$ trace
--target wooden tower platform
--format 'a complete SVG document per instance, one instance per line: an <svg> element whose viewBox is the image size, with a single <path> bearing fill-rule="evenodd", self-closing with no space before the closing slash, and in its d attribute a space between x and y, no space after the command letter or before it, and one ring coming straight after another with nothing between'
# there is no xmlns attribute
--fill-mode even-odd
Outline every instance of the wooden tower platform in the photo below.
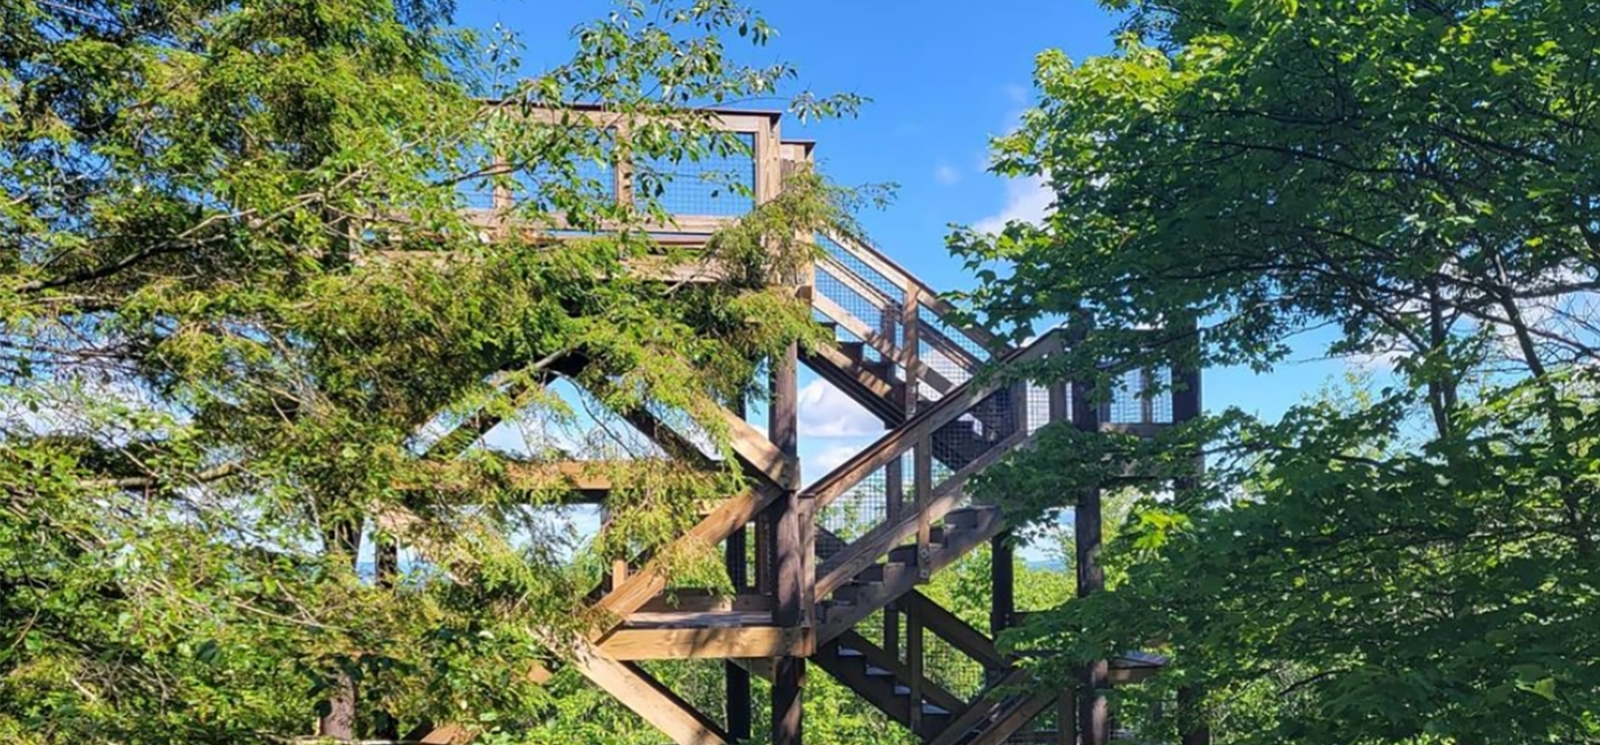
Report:
<svg viewBox="0 0 1600 745"><path fill-rule="evenodd" d="M727 569L738 590L733 597L679 590L665 597L665 579L644 562L621 562L594 602L614 620L571 649L572 666L680 745L730 745L752 737L751 677L771 680L771 739L775 745L797 745L803 740L805 680L815 674L831 676L929 745L994 745L1005 742L1103 743L1111 737L1105 702L1091 691L1137 681L1158 671L1161 660L1143 655L1105 661L1086 670L1083 694L1041 688L992 642L998 632L1016 621L1007 516L996 507L970 503L962 488L975 473L1032 441L1045 423L1070 420L1080 428L1150 434L1199 412L1198 374L1192 371L1140 371L1106 405L1090 406L1083 386L988 382L979 370L1037 360L1062 349L1068 341L1054 332L1020 348L957 321L937 291L869 244L849 235L825 233L814 236L823 251L806 280L816 320L834 333L834 345L773 360L767 432L761 432L738 412L726 411L735 450L754 486L713 506L679 542L726 546ZM798 457L797 377L802 364L883 421L885 434L829 473L801 475ZM786 171L812 159L811 143L783 141L776 113L720 112L720 125L746 139L752 154L730 165L750 177L745 208L778 195ZM917 590L919 585L985 544L994 550L989 627L978 629ZM639 664L649 659L726 659L725 711L704 711L674 692ZM739 213L723 204L707 210L707 196L686 184L679 194L670 185L660 201L677 219L662 231L677 243L702 241ZM1080 593L1097 589L1095 530L1079 540ZM1076 509L1079 526L1099 526L1098 494L1063 494ZM690 437L657 420L639 427L677 452ZM1143 397L1139 390L1171 375L1187 383L1177 394ZM629 199L630 174L624 165L611 174L618 199ZM486 227L508 196L497 192L483 211ZM605 483L578 487L604 495Z"/></svg>

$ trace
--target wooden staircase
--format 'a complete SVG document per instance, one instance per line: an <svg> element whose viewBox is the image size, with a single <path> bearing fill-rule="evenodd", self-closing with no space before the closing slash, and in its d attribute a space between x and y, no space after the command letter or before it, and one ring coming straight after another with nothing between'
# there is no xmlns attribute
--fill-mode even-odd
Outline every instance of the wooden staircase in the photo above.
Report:
<svg viewBox="0 0 1600 745"><path fill-rule="evenodd" d="M981 374L1040 360L1066 348L1063 334L1051 332L1019 348L959 322L934 290L869 245L848 235L818 234L822 254L808 279L816 320L833 334L834 343L776 360L769 433L760 433L733 411L722 412L749 488L710 507L694 527L657 555L685 547L728 544L729 574L741 580L732 599L685 592L676 608L663 598L667 578L646 556L619 563L609 583L592 595L602 619L560 656L680 745L726 745L748 736L750 711L735 704L732 665L728 709L722 722L678 696L636 663L646 659L721 658L738 662L737 668L774 680L774 742L798 744L799 660L809 661L930 745L992 745L1006 741L1060 701L1064 691L1035 690L1028 673L997 652L992 639L917 591L929 578L987 544L995 546L997 567L1012 559L1003 542L1007 518L997 507L970 503L963 487L974 474L1020 448L1029 447L1039 427L1071 418L1073 392L1067 382L1044 386ZM888 431L838 467L804 485L795 453L794 365L801 363L881 420ZM755 142L753 192L763 202L781 189L774 170L810 160L810 145L781 142L775 115L724 117L731 128L746 127ZM1152 433L1198 405L1153 404L1137 390L1127 390L1093 413L1094 424ZM674 456L716 467L690 434L636 411L629 421ZM940 661L927 652L931 643L967 669L981 669L981 679L957 692L941 682ZM995 570L995 619L1011 618L1009 573ZM1135 667L1111 661L1112 681L1132 682ZM754 536L755 571L744 565L746 536ZM605 493L590 483L585 494Z"/></svg>

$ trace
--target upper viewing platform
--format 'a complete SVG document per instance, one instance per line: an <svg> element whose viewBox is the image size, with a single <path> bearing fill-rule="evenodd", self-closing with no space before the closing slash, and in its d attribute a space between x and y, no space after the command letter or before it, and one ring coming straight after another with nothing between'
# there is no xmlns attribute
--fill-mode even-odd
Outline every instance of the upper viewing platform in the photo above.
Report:
<svg viewBox="0 0 1600 745"><path fill-rule="evenodd" d="M680 119L657 119L608 111L593 107L576 106L564 109L518 108L508 114L566 134L590 152L569 162L571 170L563 173L531 157L531 167L502 156L494 158L477 178L462 180L460 190L475 223L503 228L505 216L519 200L536 196L545 180L580 185L585 198L643 210L647 202L660 211L646 216L644 225L658 241L668 244L701 244L717 230L777 196L785 178L801 163L812 163L813 142L784 140L781 135L781 112L704 109L693 112L695 132L687 137ZM636 138L678 137L695 142L682 142L675 157L637 153ZM559 216L550 232L555 238L589 234L561 225ZM558 200L552 198L550 208L559 213Z"/></svg>

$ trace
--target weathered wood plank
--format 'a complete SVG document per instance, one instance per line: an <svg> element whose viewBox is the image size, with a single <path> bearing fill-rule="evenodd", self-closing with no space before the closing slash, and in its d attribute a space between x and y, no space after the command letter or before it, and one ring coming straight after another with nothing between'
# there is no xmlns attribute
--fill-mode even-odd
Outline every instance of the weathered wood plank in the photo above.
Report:
<svg viewBox="0 0 1600 745"><path fill-rule="evenodd" d="M735 627L648 629L620 629L611 633L599 646L600 651L616 660L679 659L711 658L716 659L763 658L786 656L805 656L810 655L812 634L809 629L773 627Z"/></svg>

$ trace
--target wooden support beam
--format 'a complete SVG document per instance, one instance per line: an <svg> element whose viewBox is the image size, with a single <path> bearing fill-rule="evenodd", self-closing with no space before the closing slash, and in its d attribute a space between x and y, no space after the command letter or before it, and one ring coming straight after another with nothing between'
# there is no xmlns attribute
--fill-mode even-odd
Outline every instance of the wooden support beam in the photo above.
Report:
<svg viewBox="0 0 1600 745"><path fill-rule="evenodd" d="M1068 688L1059 695L1056 706L1057 726L1057 745L1078 745L1078 740L1076 710L1076 689Z"/></svg>
<svg viewBox="0 0 1600 745"><path fill-rule="evenodd" d="M580 643L572 658L572 663L587 678L665 734L678 745L731 745L732 739L723 729L665 686L635 665L610 658L592 646Z"/></svg>
<svg viewBox="0 0 1600 745"><path fill-rule="evenodd" d="M1180 687L1177 693L1177 713L1181 745L1211 745L1211 733L1204 710L1202 689L1196 686Z"/></svg>
<svg viewBox="0 0 1600 745"><path fill-rule="evenodd" d="M774 532L777 609L775 617L780 626L793 627L810 626L815 576L804 553L814 550L807 537L812 531L811 500L801 494L796 483L783 492L774 524ZM792 343L786 351L770 361L770 400L768 414L769 437L773 445L788 457L796 457L798 452L798 347ZM771 737L773 745L803 745L803 694L806 660L798 656L774 656L773 668Z"/></svg>
<svg viewBox="0 0 1600 745"><path fill-rule="evenodd" d="M990 636L997 639L1001 632L1012 625L1012 617L1015 610L1015 556L1012 535L1009 530L996 536L991 542L991 589Z"/></svg>
<svg viewBox="0 0 1600 745"><path fill-rule="evenodd" d="M1032 684L1032 674L1024 669L1017 669L1009 673L997 684L989 689L989 695L974 702L950 723L943 733L931 740L928 745L954 745L965 742L971 735L974 729L995 715L997 711L1006 706L1014 703L1013 699L1003 696L1002 692L1012 689L1019 689Z"/></svg>
<svg viewBox="0 0 1600 745"><path fill-rule="evenodd" d="M658 659L717 659L762 658L809 655L812 648L810 629L751 626L736 627L621 629L611 632L599 646L599 651L613 659L624 661Z"/></svg>
<svg viewBox="0 0 1600 745"><path fill-rule="evenodd" d="M924 629L918 606L914 605L906 608L904 615L906 622L906 659L908 670L907 684L910 690L909 698L911 702L910 719L910 727L913 732L920 732L922 728L922 718L923 682L925 678L925 642Z"/></svg>
<svg viewBox="0 0 1600 745"><path fill-rule="evenodd" d="M1099 561L1103 540L1101 490L1096 486L1081 490L1077 496L1074 512L1076 579L1077 597L1084 597L1104 589L1104 573ZM1107 660L1095 660L1084 667L1079 702L1079 729L1084 745L1104 745L1109 742L1111 733L1109 702L1104 692L1110 687L1109 665ZM1092 389L1086 384L1074 382L1072 386L1071 403L1073 425L1081 431L1096 433L1099 429L1099 407L1092 402Z"/></svg>
<svg viewBox="0 0 1600 745"><path fill-rule="evenodd" d="M731 739L742 743L750 740L753 729L752 713L753 707L750 671L733 660L728 660L724 662L725 701L725 719ZM724 561L730 582L735 592L735 606L738 598L757 598L775 608L770 598L762 595L748 595L750 588L747 551L747 531L745 527L739 527L726 539Z"/></svg>
<svg viewBox="0 0 1600 745"><path fill-rule="evenodd" d="M1010 663L995 649L994 642L950 611L914 589L896 601L901 605L916 610L924 627L946 641L988 669L1005 670L1010 668Z"/></svg>
<svg viewBox="0 0 1600 745"><path fill-rule="evenodd" d="M802 692L805 685L806 659L798 657L780 657L772 659L772 683L771 731L772 745L803 745L803 719Z"/></svg>

